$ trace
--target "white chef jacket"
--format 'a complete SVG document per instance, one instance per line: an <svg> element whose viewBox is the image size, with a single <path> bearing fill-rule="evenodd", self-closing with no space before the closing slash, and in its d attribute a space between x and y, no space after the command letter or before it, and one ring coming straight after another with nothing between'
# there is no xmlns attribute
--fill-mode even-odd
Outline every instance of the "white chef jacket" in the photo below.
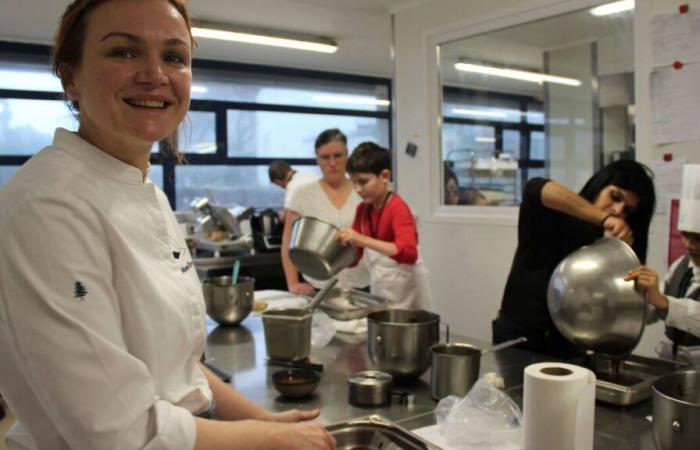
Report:
<svg viewBox="0 0 700 450"><path fill-rule="evenodd" d="M295 190L299 187L306 184L317 181L320 177L314 173L308 172L295 172L292 177L289 181L285 189L285 193L284 206L286 209L290 207L290 202Z"/></svg>
<svg viewBox="0 0 700 450"><path fill-rule="evenodd" d="M649 304L648 324L661 319L664 320L667 325L695 335L700 337L700 302L690 298L677 298L669 295L665 295L669 302L668 309L665 313L661 313ZM700 368L700 346L679 346L676 358ZM673 359L673 342L664 334L655 348L656 353L661 357L667 359ZM686 292L688 294L692 294L700 288L700 268L689 259L688 265L693 271L693 278ZM672 263L664 279L664 292L666 291L674 273L683 259L683 256Z"/></svg>
<svg viewBox="0 0 700 450"><path fill-rule="evenodd" d="M665 319L666 324L670 326L700 337L700 302L690 298L676 298L672 296L666 295L669 302L668 312ZM686 292L691 294L700 288L700 268L689 259L688 264L693 270L693 278ZM681 257L671 265L664 279L664 284L668 287L671 277L684 257Z"/></svg>
<svg viewBox="0 0 700 450"><path fill-rule="evenodd" d="M206 340L204 299L191 257L166 197L151 181L144 181L141 171L102 152L67 130L57 129L53 144L29 160L0 194L0 390L19 422L7 435L7 448L74 449L193 449L196 435L193 413L206 410L213 399L205 377L198 365Z"/></svg>

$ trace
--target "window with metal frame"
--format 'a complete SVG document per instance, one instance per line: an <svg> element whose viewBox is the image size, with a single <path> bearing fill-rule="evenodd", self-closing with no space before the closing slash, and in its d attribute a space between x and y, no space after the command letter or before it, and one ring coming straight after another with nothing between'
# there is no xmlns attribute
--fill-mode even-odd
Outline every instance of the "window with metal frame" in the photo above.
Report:
<svg viewBox="0 0 700 450"><path fill-rule="evenodd" d="M284 159L300 170L316 171L313 143L317 134L327 128L340 128L348 137L349 150L364 140L372 140L391 149L391 80L382 78L205 60L194 60L192 98L189 112L178 134L178 147L185 160L179 165L171 158L165 157L156 144L152 153L149 177L164 190L174 209L188 209L193 198L207 196L216 204L263 207L282 207L284 192L269 182L266 166L275 159ZM0 188L29 157L51 142L54 128L61 126L76 131L78 123L63 102L60 83L50 72L49 48L45 46L0 42Z"/></svg>
<svg viewBox="0 0 700 450"><path fill-rule="evenodd" d="M475 192L483 190L497 190L503 197L499 204L519 204L523 185L528 179L545 173L544 132L542 102L534 97L504 93L484 92L476 90L446 86L443 90L442 158L445 163L445 168L455 175L459 186L467 186ZM474 199L460 198L459 204L471 203ZM501 163L502 170L492 170L492 165ZM469 191L461 194L468 197Z"/></svg>

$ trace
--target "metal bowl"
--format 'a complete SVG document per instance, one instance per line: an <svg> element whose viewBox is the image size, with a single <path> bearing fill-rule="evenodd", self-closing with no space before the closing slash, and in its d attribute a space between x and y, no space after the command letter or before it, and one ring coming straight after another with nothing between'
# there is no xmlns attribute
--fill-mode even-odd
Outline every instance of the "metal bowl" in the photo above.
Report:
<svg viewBox="0 0 700 450"><path fill-rule="evenodd" d="M316 389L320 381L320 376L317 371L306 369L286 369L274 373L272 378L274 386L283 396L293 398L299 398L308 396Z"/></svg>
<svg viewBox="0 0 700 450"><path fill-rule="evenodd" d="M292 225L292 233L289 248L289 254L290 258L299 271L315 279L325 280L330 278L354 262L356 255L352 245L342 245L337 237L338 228L328 222L312 217L299 217Z"/></svg>
<svg viewBox="0 0 700 450"><path fill-rule="evenodd" d="M623 241L612 238L602 238L591 245L583 247L567 256L555 269L550 279L547 296L547 301L550 314L557 328L570 342L583 349L595 351L614 358L624 357L634 349L640 339L646 323L647 305L646 297L635 289L634 282L623 279L631 269L641 265L633 250Z"/></svg>
<svg viewBox="0 0 700 450"><path fill-rule="evenodd" d="M249 277L239 277L238 281L235 285L231 285L231 276L221 276L207 279L202 282L207 314L221 325L237 325L249 315L253 306L254 279Z"/></svg>

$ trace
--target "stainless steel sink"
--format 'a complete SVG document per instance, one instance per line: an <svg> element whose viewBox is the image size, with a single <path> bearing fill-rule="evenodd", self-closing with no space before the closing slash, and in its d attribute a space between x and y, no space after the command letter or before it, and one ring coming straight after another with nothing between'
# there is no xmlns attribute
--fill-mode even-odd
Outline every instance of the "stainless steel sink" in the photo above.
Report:
<svg viewBox="0 0 700 450"><path fill-rule="evenodd" d="M369 416L367 417L339 423L327 427L328 431L333 435L337 442L337 450L413 450L441 450L440 448L423 440L414 434L379 416Z"/></svg>

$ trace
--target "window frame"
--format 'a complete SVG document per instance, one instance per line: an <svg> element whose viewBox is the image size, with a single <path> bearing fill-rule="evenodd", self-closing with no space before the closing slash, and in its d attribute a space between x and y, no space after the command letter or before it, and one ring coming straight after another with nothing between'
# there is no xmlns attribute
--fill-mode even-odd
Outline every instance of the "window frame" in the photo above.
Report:
<svg viewBox="0 0 700 450"><path fill-rule="evenodd" d="M529 169L535 169L546 168L547 159L531 159L530 154L530 133L534 131L545 132L545 124L532 124L527 122L527 113L531 104L544 104L541 100L533 96L522 95L471 89L447 85L443 87L442 97L443 101L452 96L461 96L486 97L501 100L517 102L521 114L519 122L508 122L483 119L475 119L463 117L455 117L443 115L443 123L455 125L480 125L494 128L495 144L494 156L498 157L503 141L503 130L518 130L520 137L520 145L518 155L518 167L521 186L525 186L528 179Z"/></svg>
<svg viewBox="0 0 700 450"><path fill-rule="evenodd" d="M275 75L334 82L352 82L385 86L391 103L385 110L375 111L348 109L247 102L192 99L190 105L190 111L214 112L215 118L216 152L212 154L182 153L186 165L219 165L252 166L267 165L274 160L283 159L291 165L315 165L315 158L285 158L284 154L276 157L228 157L228 131L227 114L228 110L330 115L353 117L367 117L387 120L388 130L389 148L393 147L393 98L392 79L385 78L303 69L200 59L194 59L192 63L193 71L211 69L223 71L243 71L256 74ZM151 154L150 163L163 166L163 189L173 209L176 207L176 170L177 162L172 156L166 156L162 151ZM0 53L8 54L29 55L38 58L46 58L47 65L52 48L42 45L0 41ZM63 100L63 92L33 91L0 89L0 98L44 100ZM23 165L31 156L0 155L0 165ZM164 143L160 142L160 148L163 149Z"/></svg>

